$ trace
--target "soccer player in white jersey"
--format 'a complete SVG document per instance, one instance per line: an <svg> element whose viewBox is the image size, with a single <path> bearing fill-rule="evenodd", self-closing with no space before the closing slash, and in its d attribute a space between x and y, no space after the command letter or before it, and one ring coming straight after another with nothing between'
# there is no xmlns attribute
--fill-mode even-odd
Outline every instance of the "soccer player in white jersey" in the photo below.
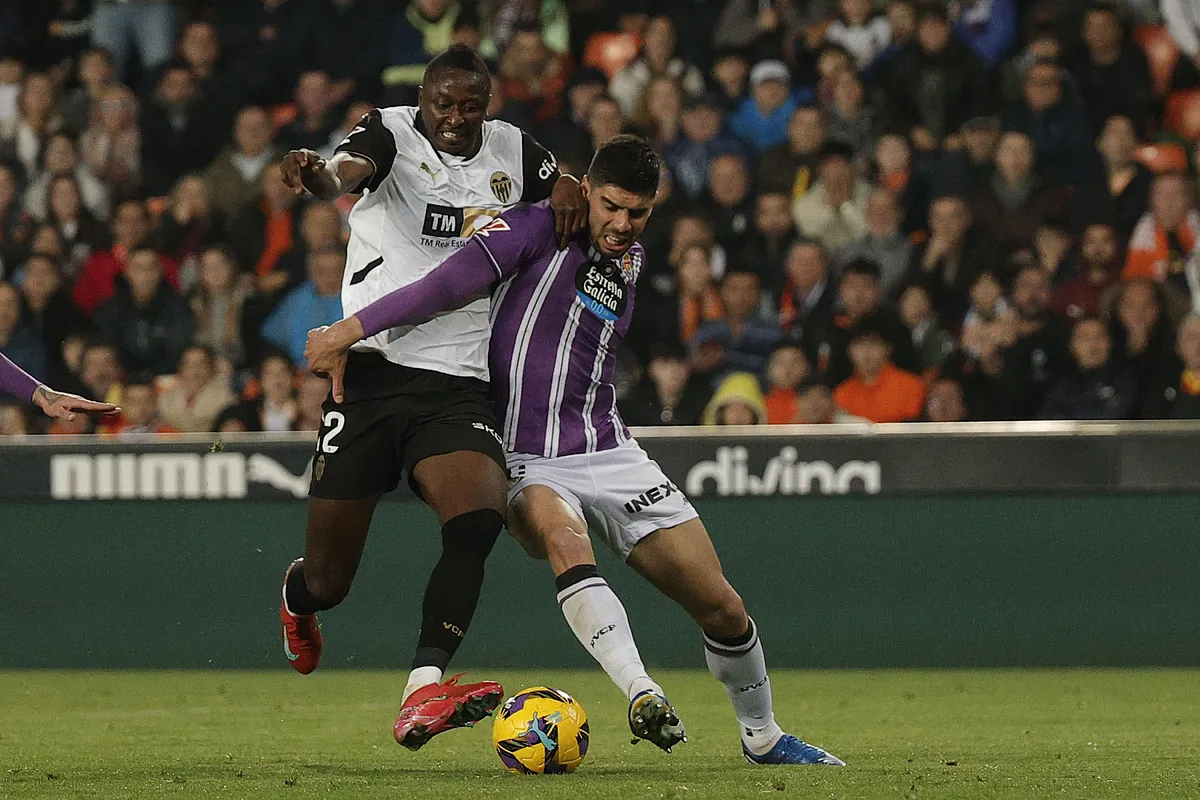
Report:
<svg viewBox="0 0 1200 800"><path fill-rule="evenodd" d="M843 764L838 758L783 731L774 719L770 685L757 629L725 576L707 532L690 502L638 445L620 419L612 380L617 346L629 329L644 252L636 241L650 217L661 165L648 143L634 136L618 136L600 146L583 181L589 207L589 226L562 251L557 248L552 214L544 206L510 211L481 230L469 245L420 281L393 292L329 328L310 332L307 353L310 368L331 373L337 398L346 351L365 336L430 318L494 286L490 359L498 418L503 419L510 477L508 527L530 554L547 559L555 574L560 607L572 631L630 700L629 721L633 734L666 750L685 740L684 729L660 687L644 668L621 602L598 573L588 527L620 557L691 615L701 628L709 671L724 684L740 725L744 756L754 764Z"/></svg>
<svg viewBox="0 0 1200 800"><path fill-rule="evenodd" d="M344 372L345 402L326 402L313 463L304 558L294 560L286 572L280 616L286 657L304 675L316 668L324 641L315 614L338 605L350 590L377 501L406 475L413 491L434 509L441 525L442 552L425 589L417 648L393 733L399 743L414 750L443 730L473 724L491 712L503 696L497 683L458 684L456 676L443 682L444 672L467 630L478 602L486 560L503 526L507 483L504 455L489 393L487 359L489 299L482 296L434 319L382 332L356 344ZM563 240L584 223L586 205L576 179L561 175L552 154L508 122L484 120L492 83L485 64L471 48L456 46L433 58L426 69L417 107L384 108L367 113L327 161L309 150L292 151L282 160L285 183L327 201L347 192L365 192L349 214L350 238L341 295L344 311L351 314L400 286L411 285L467 243L476 230L521 201L550 200Z"/></svg>

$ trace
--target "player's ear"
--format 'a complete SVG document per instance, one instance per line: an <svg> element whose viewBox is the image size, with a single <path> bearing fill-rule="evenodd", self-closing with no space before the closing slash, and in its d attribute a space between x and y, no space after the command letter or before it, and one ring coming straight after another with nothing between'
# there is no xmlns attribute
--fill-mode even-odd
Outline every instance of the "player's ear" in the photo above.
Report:
<svg viewBox="0 0 1200 800"><path fill-rule="evenodd" d="M582 178L580 182L580 186L582 194L586 199L589 195L591 189L589 180L587 175L585 174Z"/></svg>

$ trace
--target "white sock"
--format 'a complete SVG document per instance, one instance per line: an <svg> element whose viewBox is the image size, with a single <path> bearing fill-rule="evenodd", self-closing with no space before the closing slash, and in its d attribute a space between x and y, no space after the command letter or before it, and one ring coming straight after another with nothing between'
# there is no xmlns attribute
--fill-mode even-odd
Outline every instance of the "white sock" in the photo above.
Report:
<svg viewBox="0 0 1200 800"><path fill-rule="evenodd" d="M415 668L411 671L406 685L403 692L401 701L402 705L414 691L428 685L442 682L443 670L433 666L423 666Z"/></svg>
<svg viewBox="0 0 1200 800"><path fill-rule="evenodd" d="M592 571L591 575L564 586L560 585L558 600L564 616L575 635L628 699L648 690L662 695L662 689L648 676L635 643L623 605L605 581Z"/></svg>
<svg viewBox="0 0 1200 800"><path fill-rule="evenodd" d="M751 618L749 636L744 644L731 645L718 642L705 635L706 661L711 674L724 685L733 706L740 727L743 742L756 756L768 752L777 743L783 732L774 719L770 683L766 670L764 653L755 625Z"/></svg>

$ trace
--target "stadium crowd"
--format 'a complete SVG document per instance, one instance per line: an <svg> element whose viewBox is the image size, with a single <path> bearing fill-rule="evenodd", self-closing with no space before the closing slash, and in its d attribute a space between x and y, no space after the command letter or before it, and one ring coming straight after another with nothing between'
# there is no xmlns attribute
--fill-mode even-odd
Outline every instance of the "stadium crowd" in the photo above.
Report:
<svg viewBox="0 0 1200 800"><path fill-rule="evenodd" d="M1200 223L1195 176L1200 166L1200 7L1192 0L956 0L945 2L846 0L409 0L0 0L0 352L57 388L119 403L125 410L100 433L317 430L328 383L302 369L306 332L339 319L349 197L332 204L294 195L280 180L281 153L304 146L327 156L365 112L374 106L413 103L425 62L454 41L476 46L493 67L492 115L530 130L575 176L583 174L596 143L625 130L653 140L666 160L658 204L644 237L648 264L618 381L629 425L822 423L848 421L1200 418ZM0 405L0 434L91 432L95 420L56 421L47 428L21 405Z"/></svg>

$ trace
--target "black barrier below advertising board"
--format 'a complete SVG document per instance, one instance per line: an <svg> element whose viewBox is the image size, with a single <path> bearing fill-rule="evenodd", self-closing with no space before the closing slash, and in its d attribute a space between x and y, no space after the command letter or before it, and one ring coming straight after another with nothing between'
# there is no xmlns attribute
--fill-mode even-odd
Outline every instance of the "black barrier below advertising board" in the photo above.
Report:
<svg viewBox="0 0 1200 800"><path fill-rule="evenodd" d="M1142 492L1200 491L1200 470L1194 469L1194 454L1200 451L1200 426L1188 424L1081 425L1077 424L985 425L945 426L850 426L849 430L776 429L639 431L639 441L674 483L696 498L775 496ZM240 436L214 447L209 437L181 437L169 440L36 440L0 445L0 500L294 500L307 496L314 447L310 435ZM411 497L403 484L390 499Z"/></svg>

